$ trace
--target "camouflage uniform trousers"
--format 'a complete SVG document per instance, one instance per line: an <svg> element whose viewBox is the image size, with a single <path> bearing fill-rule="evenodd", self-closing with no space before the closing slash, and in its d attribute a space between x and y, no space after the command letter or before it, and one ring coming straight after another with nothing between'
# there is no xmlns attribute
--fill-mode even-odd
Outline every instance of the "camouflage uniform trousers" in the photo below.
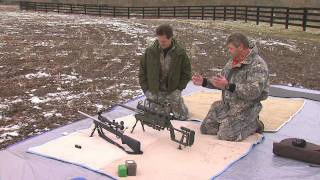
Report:
<svg viewBox="0 0 320 180"><path fill-rule="evenodd" d="M166 92L160 92L157 94L153 94L148 91L145 94L147 98L161 103L170 103L172 111L175 117L176 117L180 120L187 120L189 117L188 112L188 108L187 108L181 95L181 91L180 90L176 90L170 93Z"/></svg>
<svg viewBox="0 0 320 180"><path fill-rule="evenodd" d="M249 108L246 109L235 115L228 115L228 107L222 101L218 101L213 103L206 117L202 123L200 129L202 134L217 135L218 139L230 141L240 141L246 138L257 130L258 124L259 112L261 111L262 107L261 103L258 103Z"/></svg>

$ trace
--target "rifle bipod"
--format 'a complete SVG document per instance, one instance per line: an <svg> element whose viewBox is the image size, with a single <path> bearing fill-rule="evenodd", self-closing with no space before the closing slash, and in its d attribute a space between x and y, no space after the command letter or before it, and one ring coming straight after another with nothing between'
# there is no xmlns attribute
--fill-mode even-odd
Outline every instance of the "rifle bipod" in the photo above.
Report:
<svg viewBox="0 0 320 180"><path fill-rule="evenodd" d="M130 132L133 133L134 130L138 122L140 121L140 123L144 132L145 132L144 125L142 122L142 121L136 119L136 121Z"/></svg>
<svg viewBox="0 0 320 180"><path fill-rule="evenodd" d="M180 129L178 129L174 128L170 120L174 120L175 118L172 114L172 113L164 111L158 110L160 111L155 111L151 109L145 108L141 104L137 104L139 109L136 109L125 105L119 104L119 106L120 106L135 112L135 117L136 121L134 125L131 130L132 134L138 122L140 121L143 131L145 131L144 126L145 125L146 125L158 131L166 129L170 131L171 140L179 144L179 145L178 149L182 149L182 145L186 146L185 147L193 145L194 141L195 132L192 130L185 127L180 127ZM175 131L177 131L181 134L181 138L177 139L175 135Z"/></svg>
<svg viewBox="0 0 320 180"><path fill-rule="evenodd" d="M180 127L180 129L175 128L172 126L167 129L170 131L171 140L179 144L178 149L182 150L182 144L185 147L193 145L194 141L195 132L192 130L188 128L184 127ZM175 131L177 131L181 133L181 138L179 139L176 138L174 130Z"/></svg>

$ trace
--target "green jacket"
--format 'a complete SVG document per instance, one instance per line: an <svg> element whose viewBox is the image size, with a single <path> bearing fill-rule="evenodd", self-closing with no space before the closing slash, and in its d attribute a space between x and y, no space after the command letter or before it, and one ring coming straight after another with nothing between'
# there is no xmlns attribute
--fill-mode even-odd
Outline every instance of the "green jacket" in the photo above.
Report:
<svg viewBox="0 0 320 180"><path fill-rule="evenodd" d="M154 94L158 94L159 90L160 82L160 56L161 50L159 46L158 40L156 40L153 45L149 46L146 50L140 61L139 78L139 82L141 87L144 92L149 91ZM191 79L191 64L187 54L184 48L180 45L179 45L175 39L173 39L173 44L174 48L171 52L172 63L170 67L168 78L168 91L169 93L177 89L181 90L185 89L188 83Z"/></svg>

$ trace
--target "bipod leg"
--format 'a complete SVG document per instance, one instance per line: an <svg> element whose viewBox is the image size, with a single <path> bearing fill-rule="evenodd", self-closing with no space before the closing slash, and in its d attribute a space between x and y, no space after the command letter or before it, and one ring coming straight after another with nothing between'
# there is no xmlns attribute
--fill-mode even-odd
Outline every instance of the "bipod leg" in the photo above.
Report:
<svg viewBox="0 0 320 180"><path fill-rule="evenodd" d="M145 125L141 122L143 121L140 121L143 131L145 131L144 126Z"/></svg>
<svg viewBox="0 0 320 180"><path fill-rule="evenodd" d="M144 127L144 123L143 125L142 121L138 120L137 119L133 127L132 128L131 132L132 134L138 122L140 121L143 131L145 131Z"/></svg>
<svg viewBox="0 0 320 180"><path fill-rule="evenodd" d="M183 135L182 134L181 140L180 140L178 149L181 150L182 150L182 146L181 146L183 142L185 136Z"/></svg>
<svg viewBox="0 0 320 180"><path fill-rule="evenodd" d="M134 125L131 130L131 132L132 134L134 130L138 122L138 121L137 119Z"/></svg>
<svg viewBox="0 0 320 180"><path fill-rule="evenodd" d="M91 133L90 137L92 137L94 133L97 128L97 126L96 124L92 132Z"/></svg>

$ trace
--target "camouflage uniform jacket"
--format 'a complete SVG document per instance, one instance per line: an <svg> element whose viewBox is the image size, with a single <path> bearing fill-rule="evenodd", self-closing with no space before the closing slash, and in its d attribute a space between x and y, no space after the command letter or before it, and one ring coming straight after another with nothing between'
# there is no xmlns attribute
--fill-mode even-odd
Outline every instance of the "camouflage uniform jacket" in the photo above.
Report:
<svg viewBox="0 0 320 180"><path fill-rule="evenodd" d="M234 91L226 90L222 90L222 99L224 106L224 113L219 114L219 119L222 119L228 116L231 117L235 117L244 111L248 109L252 108L268 97L269 89L269 77L268 68L266 62L259 56L257 47L253 47L248 55L244 61L235 65L233 63L233 59L231 58L223 69L221 74L226 77L229 83L235 85ZM210 88L214 88L211 83L207 83L206 87Z"/></svg>

